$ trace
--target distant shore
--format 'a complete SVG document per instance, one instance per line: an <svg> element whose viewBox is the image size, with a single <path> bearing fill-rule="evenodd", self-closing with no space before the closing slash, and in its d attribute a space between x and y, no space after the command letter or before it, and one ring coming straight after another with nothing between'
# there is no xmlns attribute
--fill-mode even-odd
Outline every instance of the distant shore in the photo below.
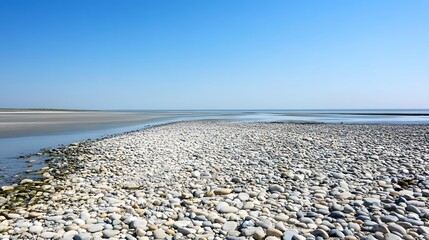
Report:
<svg viewBox="0 0 429 240"><path fill-rule="evenodd" d="M51 151L51 164L40 171L43 181L24 180L16 186L4 186L0 194L0 231L3 237L14 239L82 239L116 238L137 239L296 239L316 238L359 239L370 236L389 239L410 239L429 238L429 169L429 148L427 136L429 125L345 125L270 123L241 123L200 121L176 123L124 134L95 141L82 142Z"/></svg>

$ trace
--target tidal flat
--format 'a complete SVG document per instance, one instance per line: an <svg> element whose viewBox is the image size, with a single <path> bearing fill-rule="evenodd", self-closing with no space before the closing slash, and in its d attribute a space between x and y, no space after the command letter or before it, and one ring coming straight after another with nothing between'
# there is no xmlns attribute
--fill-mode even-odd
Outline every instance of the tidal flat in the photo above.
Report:
<svg viewBox="0 0 429 240"><path fill-rule="evenodd" d="M92 141L86 141L50 150L50 164L39 171L40 180L23 179L19 184L2 187L0 201L0 239L258 239L429 239L429 125L398 125L262 123L239 123L220 121L194 121L169 124Z"/></svg>
<svg viewBox="0 0 429 240"><path fill-rule="evenodd" d="M33 136L51 134L56 134L66 132L84 131L89 129L106 128L114 126L118 126L134 124L140 124L150 120L163 118L169 116L169 112L143 112L121 111L93 111L71 110L36 110L32 109L28 110L18 109L0 109L0 138L10 138L26 136Z"/></svg>

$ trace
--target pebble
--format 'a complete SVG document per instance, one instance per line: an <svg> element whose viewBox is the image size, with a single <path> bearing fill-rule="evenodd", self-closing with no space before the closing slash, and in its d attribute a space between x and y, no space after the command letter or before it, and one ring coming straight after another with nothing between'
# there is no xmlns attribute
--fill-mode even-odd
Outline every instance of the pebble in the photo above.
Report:
<svg viewBox="0 0 429 240"><path fill-rule="evenodd" d="M360 228L359 224L353 222L349 222L348 224L348 228L354 231L359 232L361 231L361 226Z"/></svg>
<svg viewBox="0 0 429 240"><path fill-rule="evenodd" d="M228 221L224 223L222 227L222 230L227 231L233 230L237 228L238 225L237 222L233 221Z"/></svg>
<svg viewBox="0 0 429 240"><path fill-rule="evenodd" d="M29 232L31 233L35 233L38 234L42 232L44 228L41 226L32 226L29 228Z"/></svg>
<svg viewBox="0 0 429 240"><path fill-rule="evenodd" d="M158 229L153 232L155 240L156 239L164 239L168 236L163 229Z"/></svg>
<svg viewBox="0 0 429 240"><path fill-rule="evenodd" d="M115 236L119 234L120 232L121 231L117 230L105 229L107 230L103 230L103 237L108 238L114 237Z"/></svg>
<svg viewBox="0 0 429 240"><path fill-rule="evenodd" d="M266 230L266 235L269 236L281 237L283 235L281 231L271 227Z"/></svg>
<svg viewBox="0 0 429 240"><path fill-rule="evenodd" d="M267 229L271 227L272 225L271 221L269 219L265 218L260 218L256 221L255 225L256 223L256 227L257 226Z"/></svg>
<svg viewBox="0 0 429 240"><path fill-rule="evenodd" d="M232 189L225 188L222 188L214 190L214 194L217 195L226 195L231 193L232 191Z"/></svg>
<svg viewBox="0 0 429 240"><path fill-rule="evenodd" d="M90 225L87 230L89 230L87 231L93 233L102 231L104 228L104 224L92 224L94 225Z"/></svg>
<svg viewBox="0 0 429 240"><path fill-rule="evenodd" d="M407 232L406 231L403 227L395 223L389 223L388 225L388 229L392 232L394 232L398 233L402 235L406 235Z"/></svg>
<svg viewBox="0 0 429 240"><path fill-rule="evenodd" d="M298 235L298 231L296 230L287 230L283 232L282 240L292 240L295 235Z"/></svg>
<svg viewBox="0 0 429 240"><path fill-rule="evenodd" d="M426 223L429 216L427 204L429 196L429 147L422 138L429 132L429 125L342 125L271 123L197 122L171 124L85 142L50 150L50 166L40 172L40 180L23 179L19 183L2 187L0 193L0 230L7 239L126 239L130 240L163 239L266 239L349 239L415 239L429 237L429 228Z"/></svg>
<svg viewBox="0 0 429 240"><path fill-rule="evenodd" d="M402 238L397 235L396 235L392 233L386 233L384 236L384 240L402 240Z"/></svg>
<svg viewBox="0 0 429 240"><path fill-rule="evenodd" d="M80 235L77 231L73 230L72 230L65 232L63 236L63 239L74 239L73 237L77 238L74 240L86 240L89 238L84 236L88 236L91 237L91 235L87 233L80 233ZM77 235L79 236L76 236Z"/></svg>
<svg viewBox="0 0 429 240"><path fill-rule="evenodd" d="M329 215L330 217L337 218L345 218L345 214L343 212L339 211L332 211Z"/></svg>
<svg viewBox="0 0 429 240"><path fill-rule="evenodd" d="M384 215L380 217L381 221L388 223L391 222L397 222L399 220L398 217L390 215Z"/></svg>
<svg viewBox="0 0 429 240"><path fill-rule="evenodd" d="M285 191L284 187L281 186L276 184L277 185L273 185L269 186L269 191L272 192L279 192L281 193Z"/></svg>
<svg viewBox="0 0 429 240"><path fill-rule="evenodd" d="M223 213L234 213L238 212L238 208L230 206L225 206L218 210L218 212Z"/></svg>
<svg viewBox="0 0 429 240"><path fill-rule="evenodd" d="M179 228L178 231L186 236L187 235L196 233L196 230L191 228Z"/></svg>
<svg viewBox="0 0 429 240"><path fill-rule="evenodd" d="M317 237L320 237L324 239L329 239L329 235L328 234L325 230L321 229L317 229L313 231L312 234Z"/></svg>
<svg viewBox="0 0 429 240"><path fill-rule="evenodd" d="M55 238L53 237L57 234L54 232L43 232L40 236L43 238L50 239Z"/></svg>

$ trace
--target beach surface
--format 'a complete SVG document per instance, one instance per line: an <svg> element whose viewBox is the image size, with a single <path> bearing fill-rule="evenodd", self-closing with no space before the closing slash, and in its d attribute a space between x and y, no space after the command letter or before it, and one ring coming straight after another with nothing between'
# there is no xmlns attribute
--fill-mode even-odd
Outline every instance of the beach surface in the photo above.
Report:
<svg viewBox="0 0 429 240"><path fill-rule="evenodd" d="M429 158L428 125L360 125L269 123L244 123L196 121L170 124L93 141L86 141L50 151L51 158L49 166L40 170L41 180L24 179L18 184L2 187L0 201L0 237L10 239L269 239L429 239Z"/></svg>
<svg viewBox="0 0 429 240"><path fill-rule="evenodd" d="M60 110L0 110L0 138L4 138L52 134L65 132L84 131L89 129L106 128L123 125L138 124L149 120L165 118L170 115L166 112L132 112L96 111Z"/></svg>
<svg viewBox="0 0 429 240"><path fill-rule="evenodd" d="M181 117L200 116L206 112L190 111L93 111L71 110L39 110L7 109L0 109L0 138L6 138L43 135L52 134L60 134L66 132L86 131L93 129L105 129L115 127L127 126L135 124L136 125L153 121L157 121L174 117L176 118Z"/></svg>

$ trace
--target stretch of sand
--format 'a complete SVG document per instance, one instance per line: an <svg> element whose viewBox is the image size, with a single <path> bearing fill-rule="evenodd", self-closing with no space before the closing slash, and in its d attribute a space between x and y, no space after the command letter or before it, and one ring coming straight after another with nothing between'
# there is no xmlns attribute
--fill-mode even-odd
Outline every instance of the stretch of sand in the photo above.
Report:
<svg viewBox="0 0 429 240"><path fill-rule="evenodd" d="M68 132L101 128L131 124L135 124L144 123L148 121L165 118L178 115L177 113L165 112L121 112L99 111L81 111L27 110L0 110L0 138L38 135L42 135L54 133ZM188 113L184 112L180 115L187 115Z"/></svg>
<svg viewBox="0 0 429 240"><path fill-rule="evenodd" d="M340 125L306 124L204 122L184 122L161 126L94 141L84 142L52 150L50 167L41 170L42 181L22 180L20 184L2 187L0 199L0 238L5 239L168 239L254 239L258 240L301 239L429 239L429 164L428 125Z"/></svg>

